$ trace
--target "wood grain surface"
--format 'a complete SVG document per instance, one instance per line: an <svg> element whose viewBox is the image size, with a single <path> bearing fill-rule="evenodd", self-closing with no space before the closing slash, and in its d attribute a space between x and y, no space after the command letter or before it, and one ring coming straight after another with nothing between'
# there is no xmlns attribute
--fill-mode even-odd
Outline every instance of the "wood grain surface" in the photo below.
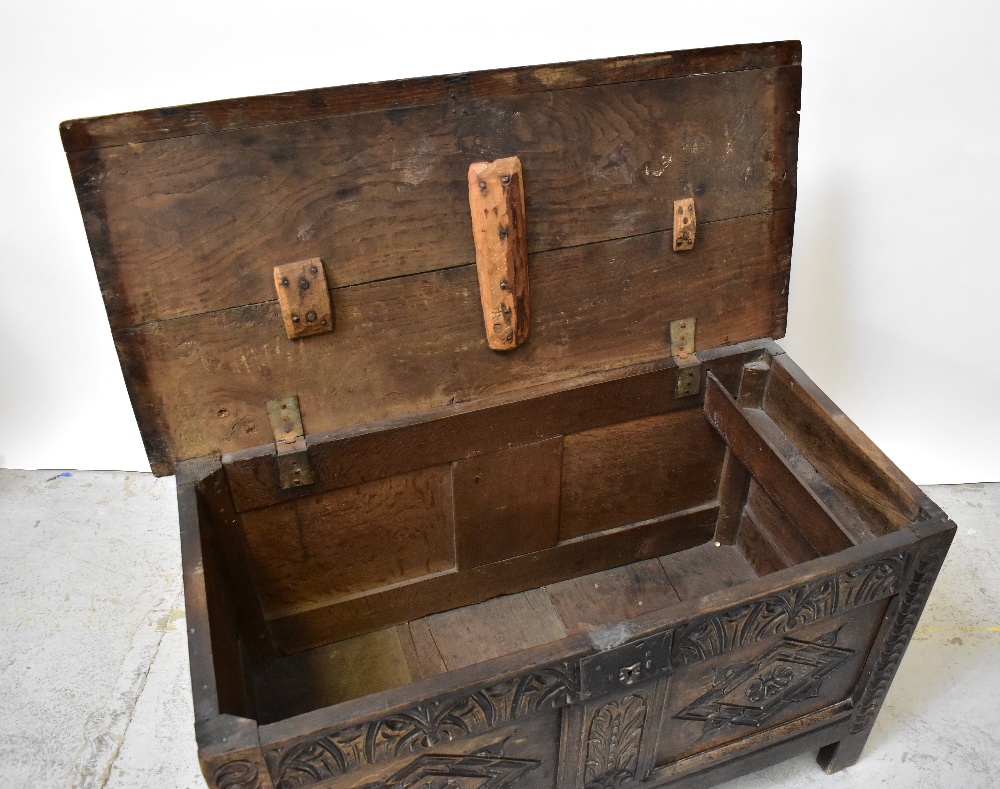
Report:
<svg viewBox="0 0 1000 789"><path fill-rule="evenodd" d="M249 568L256 580L265 614L270 617L288 614L295 610L340 599L378 587L453 569L455 564L450 469L445 465L298 500L243 515L249 558Z"/></svg>
<svg viewBox="0 0 1000 789"><path fill-rule="evenodd" d="M688 409L566 436L563 449L562 504L559 533L563 540L661 516L667 513L716 501L725 445L697 409Z"/></svg>
<svg viewBox="0 0 1000 789"><path fill-rule="evenodd" d="M307 120L342 114L486 97L499 94L539 92L719 72L749 70L799 64L802 47L797 40L746 45L737 45L465 73L326 88L204 103L66 121L59 126L66 151L110 146Z"/></svg>
<svg viewBox="0 0 1000 789"><path fill-rule="evenodd" d="M272 125L250 131L221 132L69 155L112 328L274 300L273 266L313 257L321 257L333 288L468 264L475 260L468 204L467 168L471 162L518 155L526 175L527 240L529 253L671 229L673 199L695 193L701 223L794 207L794 150L786 152L785 125L796 117L797 66L785 69L701 76L489 99L459 106L437 105L398 111L347 115L315 122Z"/></svg>
<svg viewBox="0 0 1000 789"><path fill-rule="evenodd" d="M643 326L621 326L616 298L657 305L656 322L695 315L705 347L784 333L795 182L799 88L798 46L790 43L711 53L583 64L456 78L456 83L483 87L427 100L426 83L406 83L415 100L398 107L389 85L312 96L333 110L295 115L304 105L288 96L226 105L238 114L216 124L230 110L186 109L69 124L66 129L71 170L130 395L155 473L169 473L175 461L263 444L256 402L225 402L230 392L247 392L247 378L281 387L263 399L296 394L308 401L314 377L351 391L314 391L314 400L339 413L308 418L313 432L375 421L497 391L525 386L666 355L659 324L654 344ZM475 288L466 173L470 162L517 155L524 167L533 333L544 348L511 360L498 372L473 315ZM324 262L337 331L292 345L283 333L273 285L273 266L316 257ZM699 247L678 257L669 251L673 200L697 198ZM609 350L602 358L581 358L575 351L581 334ZM720 293L715 277L731 270L740 295ZM451 381L455 371L470 370L466 381ZM366 413L351 413L348 403L364 404ZM551 299L554 288L574 302Z"/></svg>
<svg viewBox="0 0 1000 789"><path fill-rule="evenodd" d="M650 363L591 373L578 378L449 405L421 414L413 414L374 425L370 424L324 433L312 433L308 441L315 482L308 490L281 488L275 473L274 447L257 447L223 455L222 461L237 509L244 511L327 490L341 488L437 464L497 452L520 445L685 408L701 408L696 398L674 399L676 366L672 359L660 359ZM710 370L725 385L735 389L745 358L774 343L759 340L719 351L700 352L703 370Z"/></svg>
<svg viewBox="0 0 1000 789"><path fill-rule="evenodd" d="M679 256L670 252L670 233L656 233L535 255L532 261L532 341L503 355L490 352L485 341L474 265L340 289L334 295L337 331L297 341L287 339L276 301L142 325L114 333L126 366L134 405L156 473L170 471L174 459L214 454L267 443L264 404L272 398L297 394L304 423L315 433L394 418L607 369L668 357L669 320L697 312L699 349L783 334L793 211L782 211L709 224L700 229L700 246Z"/></svg>
<svg viewBox="0 0 1000 789"><path fill-rule="evenodd" d="M782 357L774 363L763 408L794 444L830 485L861 514L866 524L877 534L885 534L911 522L917 515L926 497L899 469L790 359Z"/></svg>
<svg viewBox="0 0 1000 789"><path fill-rule="evenodd" d="M562 438L554 438L456 462L453 466L453 477L457 564L461 570L556 546L559 538L560 486L563 456Z"/></svg>

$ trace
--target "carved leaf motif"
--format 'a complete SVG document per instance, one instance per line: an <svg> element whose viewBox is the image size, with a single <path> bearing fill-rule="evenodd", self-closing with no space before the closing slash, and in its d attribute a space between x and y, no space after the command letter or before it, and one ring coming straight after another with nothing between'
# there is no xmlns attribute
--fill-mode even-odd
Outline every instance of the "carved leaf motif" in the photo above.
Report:
<svg viewBox="0 0 1000 789"><path fill-rule="evenodd" d="M646 713L646 703L641 697L632 695L617 701L610 702L599 709L592 720L589 733L584 778L587 789L600 789L622 786L634 778L638 763L639 750Z"/></svg>
<svg viewBox="0 0 1000 789"><path fill-rule="evenodd" d="M698 619L678 628L674 635L670 664L675 668L691 664L761 640L781 635L797 627L807 625L846 610L859 607L898 592L899 579L904 575L905 555L897 555L823 580L771 595L766 598Z"/></svg>
<svg viewBox="0 0 1000 789"><path fill-rule="evenodd" d="M917 624L944 559L946 548L935 548L919 560L912 578L906 589L887 637L881 649L877 663L858 705L859 712L849 728L852 734L862 731L873 723Z"/></svg>
<svg viewBox="0 0 1000 789"><path fill-rule="evenodd" d="M472 692L438 698L397 713L348 729L325 734L312 741L299 744L286 751L268 754L269 761L276 762L279 789L298 789L347 772L359 765L372 764L432 748L544 710L559 708L579 696L578 666L574 664L557 664L546 668Z"/></svg>
<svg viewBox="0 0 1000 789"><path fill-rule="evenodd" d="M258 768L254 763L246 760L235 760L221 765L216 772L215 781L219 789L260 789L260 784Z"/></svg>

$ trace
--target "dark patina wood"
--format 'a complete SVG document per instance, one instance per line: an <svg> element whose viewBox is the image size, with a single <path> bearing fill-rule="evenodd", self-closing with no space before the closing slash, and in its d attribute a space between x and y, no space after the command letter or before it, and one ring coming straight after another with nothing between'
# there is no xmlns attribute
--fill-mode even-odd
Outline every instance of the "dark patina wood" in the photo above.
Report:
<svg viewBox="0 0 1000 789"><path fill-rule="evenodd" d="M599 789L623 786L705 787L811 749L830 772L858 759L956 528L772 342L784 334L794 216L800 75L798 43L780 42L326 89L66 122L62 131L119 356L154 471L177 474L196 731L206 782L214 789ZM506 159L484 217L470 216L470 164ZM295 430L271 428L266 404L297 403ZM519 161L518 193L502 206L503 177L514 173ZM500 234L480 247L478 276L473 227ZM291 485L284 460L292 443L299 476Z"/></svg>

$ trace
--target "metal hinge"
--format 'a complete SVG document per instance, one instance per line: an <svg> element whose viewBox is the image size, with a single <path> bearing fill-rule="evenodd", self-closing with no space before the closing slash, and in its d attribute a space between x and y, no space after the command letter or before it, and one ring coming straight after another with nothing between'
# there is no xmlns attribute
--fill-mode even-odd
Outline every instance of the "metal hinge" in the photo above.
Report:
<svg viewBox="0 0 1000 789"><path fill-rule="evenodd" d="M695 354L695 343L696 319L693 317L671 321L670 328L671 354L677 366L674 398L681 398L695 395L700 392L701 384L701 362Z"/></svg>
<svg viewBox="0 0 1000 789"><path fill-rule="evenodd" d="M314 482L313 473L309 462L303 426L297 396L269 400L265 405L274 435L276 447L276 458L280 487L286 489L308 485Z"/></svg>

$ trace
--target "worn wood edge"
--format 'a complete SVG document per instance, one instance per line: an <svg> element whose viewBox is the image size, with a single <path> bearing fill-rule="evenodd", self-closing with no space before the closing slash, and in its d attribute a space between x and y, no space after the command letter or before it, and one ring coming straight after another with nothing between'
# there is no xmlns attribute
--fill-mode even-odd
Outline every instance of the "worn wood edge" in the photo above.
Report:
<svg viewBox="0 0 1000 789"><path fill-rule="evenodd" d="M659 406L637 408L605 418L589 418L574 425L570 414L559 424L547 429L526 422L517 412L528 407L536 410L540 399L568 399L587 396L587 390L610 386L641 386L649 376L663 378L663 392L673 392L676 360L666 357L654 361L596 372L453 404L429 411L309 436L307 442L316 480L309 490L281 489L270 470L275 453L273 444L225 453L222 460L238 510L244 512L298 498L415 470L429 464L455 461L577 432L700 405L700 397L677 399L665 397ZM379 442L390 443L394 435L409 430L443 431L452 423L474 422L490 411L496 411L496 416L487 421L508 424L509 428L500 435L490 429L477 439L479 446L469 451L448 451L436 441L425 446L425 453L411 459L399 453L371 457L372 468L369 472L347 476L333 474L329 464L346 454L361 459L373 454L365 449ZM768 348L768 340L753 340L743 343L697 354L703 362L703 377L709 369L722 376L722 366L741 363L743 358Z"/></svg>
<svg viewBox="0 0 1000 789"><path fill-rule="evenodd" d="M210 789L273 789L273 785L260 744L258 727L255 721L231 715L221 715L210 720L198 722L195 727L200 766Z"/></svg>
<svg viewBox="0 0 1000 789"><path fill-rule="evenodd" d="M589 634L576 634L562 640L415 682L411 684L311 711L260 727L261 741L265 751L328 730L332 731L348 727L361 720L387 716L438 696L462 692L523 674L530 667L574 660L597 652ZM920 540L909 530L901 530L864 544L765 576L759 577L635 617L631 622L634 627L630 638L639 639L704 615L719 613L754 600L849 570L860 564L875 562L912 549Z"/></svg>
<svg viewBox="0 0 1000 789"><path fill-rule="evenodd" d="M193 482L186 482L177 486L177 492L187 639L195 717L197 721L216 718L220 713L208 617L207 594L202 557L201 538L197 501L197 491Z"/></svg>
<svg viewBox="0 0 1000 789"><path fill-rule="evenodd" d="M778 159L783 162L784 172L772 178L772 206L779 206L783 201L794 207L797 202L797 170L801 99L801 87L802 75L800 65L787 69L783 69L775 76L778 82L777 90L781 91L784 99L776 101L774 118L776 147L781 154ZM785 336L787 329L788 301L791 273L791 260L794 241L793 227L789 226L787 230L789 240L788 254L779 258L774 287L774 306L775 324L772 336L777 339ZM779 224L780 220L776 213L772 233L776 235L786 230Z"/></svg>
<svg viewBox="0 0 1000 789"><path fill-rule="evenodd" d="M495 95L511 95L704 74L798 65L801 61L801 42L791 40L716 47L499 69L297 91L68 120L59 124L64 151L69 152L284 123L302 122L367 111L407 108L464 99L477 99Z"/></svg>
<svg viewBox="0 0 1000 789"><path fill-rule="evenodd" d="M535 588L566 579L690 548L710 539L717 510L713 503L563 542L553 547L461 571L448 571L426 576L270 618L269 625L276 648L288 654L440 612L480 602L495 597L524 591L523 572L529 567ZM395 611L395 616L387 619L385 610Z"/></svg>
<svg viewBox="0 0 1000 789"><path fill-rule="evenodd" d="M274 657L259 591L251 576L246 570L250 564L244 529L240 515L235 508L220 460L214 459L211 472L194 484L206 507L212 509L212 533L219 556L220 568L230 597L239 637L248 660L253 663L270 661ZM252 698L252 687L248 686L247 695Z"/></svg>
<svg viewBox="0 0 1000 789"><path fill-rule="evenodd" d="M800 753L819 748L842 737L847 729L853 704L849 699L777 726L752 733L735 741L718 746L654 769L649 779L648 787L656 787L666 785L680 789L706 789L731 779L748 775L747 765L738 758L752 753L754 758L752 768L754 772L772 766Z"/></svg>
<svg viewBox="0 0 1000 789"><path fill-rule="evenodd" d="M155 477L169 476L175 472L176 463L179 459L167 425L164 409L160 398L148 394L151 390L147 366L148 359L145 355L128 353L123 345L115 338L115 346L127 392L151 470Z"/></svg>
<svg viewBox="0 0 1000 789"><path fill-rule="evenodd" d="M844 531L848 533L855 542L869 540L877 536L852 504L829 483L825 476L813 465L799 448L766 412L758 408L744 409L743 414L756 430L786 461L790 467L794 469L800 478L831 511Z"/></svg>
<svg viewBox="0 0 1000 789"><path fill-rule="evenodd" d="M772 370L772 382L775 375L783 377L790 387L794 387L806 407L821 416L828 427L843 437L846 444L855 448L871 463L871 469L877 473L888 490L892 492L898 505L912 504L908 514L912 517L916 516L919 508L940 512L926 494L904 474L901 470L808 376L792 359L785 355L778 359ZM765 393L764 410L774 418L775 414L768 407L768 399Z"/></svg>

